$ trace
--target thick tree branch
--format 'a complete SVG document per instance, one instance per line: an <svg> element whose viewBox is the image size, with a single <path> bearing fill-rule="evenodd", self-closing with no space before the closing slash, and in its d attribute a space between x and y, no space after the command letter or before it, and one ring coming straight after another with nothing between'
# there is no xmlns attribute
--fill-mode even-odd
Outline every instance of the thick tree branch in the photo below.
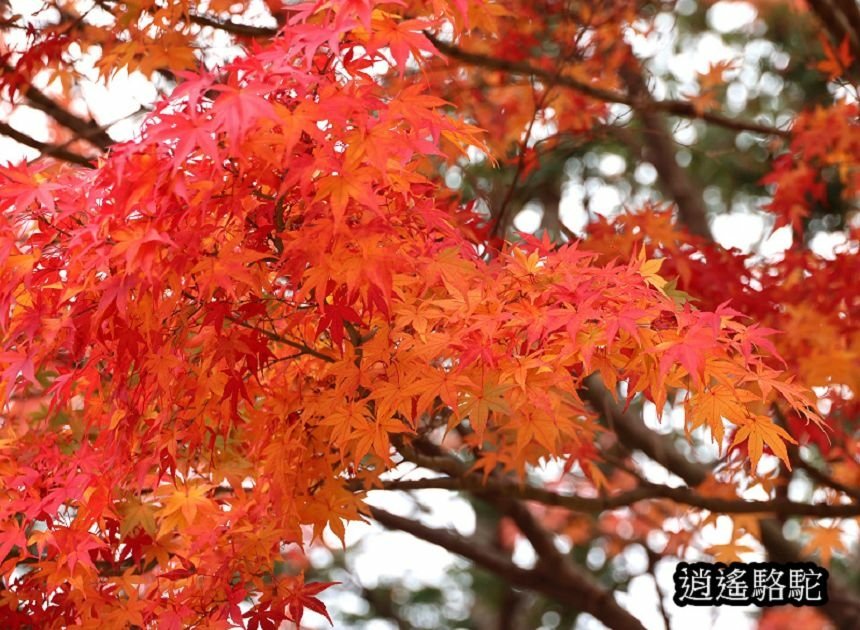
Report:
<svg viewBox="0 0 860 630"><path fill-rule="evenodd" d="M645 500L665 499L691 507L724 514L777 514L783 516L806 516L820 518L836 518L860 516L860 504L846 504L805 503L785 500L752 501L703 496L692 489L683 487L676 488L655 484L646 484L632 490L605 497L582 497L574 495L563 495L545 489L500 478L489 478L485 483L477 474L456 478L450 477L386 482L383 487L388 490L411 490L429 488L470 491L476 494L498 494L569 509L578 512L594 514L630 506Z"/></svg>
<svg viewBox="0 0 860 630"><path fill-rule="evenodd" d="M39 141L26 134L17 130L5 122L0 121L0 134L7 136L19 143L37 150L41 153L63 161L79 165L90 168L94 168L93 159L75 153L61 147Z"/></svg>
<svg viewBox="0 0 860 630"><path fill-rule="evenodd" d="M809 0L808 5L817 16L828 32L834 45L839 46L846 38L856 60L860 58L860 7L855 0Z"/></svg>
<svg viewBox="0 0 860 630"><path fill-rule="evenodd" d="M29 106L41 111L72 132L80 139L84 139L103 151L107 150L114 142L107 132L103 129L93 120L86 120L77 116L61 106L37 88L30 85L23 92ZM9 66L5 65L1 68L4 74L13 71Z"/></svg>
<svg viewBox="0 0 860 630"><path fill-rule="evenodd" d="M545 529L531 513L525 504L516 498L516 494L509 492L507 486L497 489L488 489L478 475L470 474L464 464L435 444L424 439L420 439L415 442L416 450L404 445L402 450L427 464L441 464L441 467L458 476L458 480L469 480L476 483L475 494L481 497L512 518L519 529L529 541L538 557L538 565L534 571L548 571L557 582L569 583L578 592L591 590L600 601L591 603L601 610L618 606L609 591L599 589L590 582L590 578L573 564L556 547L553 534ZM494 481L507 482L496 470L489 478ZM623 623L622 627L629 627L629 621L619 617L618 621ZM627 613L619 607L615 614ZM581 604L576 604L576 608L584 609ZM599 618L594 611L585 609ZM609 621L604 620L610 627L614 627Z"/></svg>
<svg viewBox="0 0 860 630"><path fill-rule="evenodd" d="M610 628L631 629L643 628L642 624L615 601L610 592L594 584L584 576L566 572L554 571L547 567L539 565L533 569L523 569L477 541L466 538L452 532L428 527L410 518L401 517L371 506L370 511L372 517L386 528L400 530L469 559L477 565L501 577L513 585L539 592L571 608L589 613Z"/></svg>
<svg viewBox="0 0 860 630"><path fill-rule="evenodd" d="M190 21L195 24L220 30L237 36L257 38L270 38L275 36L279 32L277 28L261 26L257 26L234 22L230 20L204 14L191 13L189 17Z"/></svg>
<svg viewBox="0 0 860 630"><path fill-rule="evenodd" d="M585 497L559 494L540 487L532 486L497 475L491 475L485 480L478 473L470 473L467 465L435 444L422 439L416 440L413 447L401 439L394 443L406 459L420 466L449 475L444 478L384 482L384 488L390 490L412 490L424 488L440 488L473 492L478 495L494 495L534 501L547 505L562 507L578 512L595 514L632 505L643 500L666 499L682 504L719 513L733 514L778 514L784 516L803 516L840 518L860 515L860 504L813 504L784 500L753 501L702 496L690 487L677 488L644 482L636 489L614 495L601 497ZM646 447L670 465L677 468L676 462L685 462L687 466L679 468L698 485L710 474L705 466L693 464L666 443L660 444L661 436L650 431L628 414L621 411L614 400L607 401L601 397L602 411L613 416L617 431L619 426L633 425L633 434L647 433Z"/></svg>
<svg viewBox="0 0 860 630"><path fill-rule="evenodd" d="M454 474L456 478L389 483L388 489L401 489L429 487L430 483L437 482L436 488L450 485L452 489L471 489L478 495L508 504L507 509L542 558L558 556L550 540L532 527L533 523L511 506L523 504L510 500L512 496L565 507L575 504L579 507L587 506L594 514L613 507L612 500L621 501L654 492L680 502L694 501L701 507L722 513L754 513L779 512L784 509L817 511L822 508L836 508L836 512L844 510L854 515L858 514L858 506L816 506L785 501L747 502L697 496L690 488L673 488L651 485L608 499L589 499L578 497L566 497L538 488L506 482L491 476L484 485L478 475L463 475L466 465L450 456L446 457L438 446L427 443L424 449L427 453L410 453L424 466ZM830 580L830 597L833 602L824 609L841 630L858 627L860 604L850 590L836 581ZM783 536L778 523L772 519L761 519L762 541L772 561L797 562L803 558L798 549ZM651 437L645 441L645 448L659 455L669 466L676 466L678 462L687 461L685 465L677 466L676 475L683 473L701 483L709 474L706 467L685 460L669 442L662 446L653 443L663 438L642 427ZM633 422L632 415L622 413L613 399L614 407L610 409L617 426ZM562 565L552 564L552 570L556 575L563 571ZM629 433L636 438L642 434L635 429ZM597 505L605 500L610 504Z"/></svg>
<svg viewBox="0 0 860 630"><path fill-rule="evenodd" d="M664 115L657 109L635 58L631 55L629 65L622 70L622 75L634 100L634 110L643 128L643 139L647 148L646 157L654 166L659 176L659 183L665 195L676 202L680 220L690 232L709 240L713 238L707 218L708 214L702 198L701 191L693 183L689 175L676 161L675 143L667 127Z"/></svg>
<svg viewBox="0 0 860 630"><path fill-rule="evenodd" d="M860 501L860 490L841 483L829 476L808 462L802 459L797 447L789 448L789 457L792 465L804 471L812 481L820 485L826 486L846 495L856 501Z"/></svg>
<svg viewBox="0 0 860 630"><path fill-rule="evenodd" d="M621 442L629 448L641 451L651 459L682 479L690 486L697 486L706 480L711 471L707 466L690 460L680 453L668 439L648 429L637 414L624 410L602 382L596 373L585 379L586 387L580 392L596 411L602 413Z"/></svg>
<svg viewBox="0 0 860 630"><path fill-rule="evenodd" d="M649 431L638 418L623 412L618 404L595 377L589 377L589 400L597 402L596 408L612 415L613 429L626 446L643 452L691 485L699 485L709 476L710 470L707 466L689 461L665 437ZM829 602L824 611L840 630L854 630L860 626L860 601L850 588L832 577L829 582ZM782 562L798 562L806 559L795 544L785 538L779 522L773 519L760 519L761 541L771 561Z"/></svg>
<svg viewBox="0 0 860 630"><path fill-rule="evenodd" d="M567 87L598 100L630 106L635 109L645 105L625 94L591 85L563 75L558 77L553 73L523 62L508 61L466 51L438 39L426 30L425 34L439 51L448 56L470 65L506 72L513 75L539 78L551 85ZM736 131L746 131L788 138L788 131L760 123L730 118L718 113L697 111L690 102L674 100L662 100L646 103L654 110L685 118L698 119Z"/></svg>

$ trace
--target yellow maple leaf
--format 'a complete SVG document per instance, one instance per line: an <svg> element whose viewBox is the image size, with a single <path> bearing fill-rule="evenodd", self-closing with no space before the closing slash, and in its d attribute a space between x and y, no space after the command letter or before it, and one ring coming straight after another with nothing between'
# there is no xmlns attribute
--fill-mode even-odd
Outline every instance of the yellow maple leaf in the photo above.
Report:
<svg viewBox="0 0 860 630"><path fill-rule="evenodd" d="M120 524L120 534L124 536L139 526L148 534L153 535L156 533L155 508L152 504L145 503L139 500L135 499L124 504L120 511L123 517Z"/></svg>
<svg viewBox="0 0 860 630"><path fill-rule="evenodd" d="M715 561L728 564L732 562L738 562L742 561L741 554L746 553L750 553L754 551L750 546L740 544L736 538L729 543L713 545L704 550L705 552L713 557Z"/></svg>
<svg viewBox="0 0 860 630"><path fill-rule="evenodd" d="M686 406L686 413L689 423L689 431L707 424L711 431L715 442L719 445L721 450L724 433L723 417L734 423L740 423L748 414L744 406L744 402L749 402L755 399L755 395L748 391L719 384L703 391L697 392L691 396Z"/></svg>
<svg viewBox="0 0 860 630"><path fill-rule="evenodd" d="M767 444L773 452L777 456L784 462L787 468L791 470L790 463L785 442L797 444L796 440L789 435L783 428L775 424L768 416L760 415L753 415L749 421L742 425L736 434L731 446L733 447L745 441L748 441L748 449L751 462L751 467L754 471L762 454L764 445Z"/></svg>
<svg viewBox="0 0 860 630"><path fill-rule="evenodd" d="M804 555L818 554L823 565L829 566L834 551L845 551L845 546L841 536L842 532L840 527L835 525L830 527L820 526L811 526L803 528L803 533L810 536L802 551Z"/></svg>
<svg viewBox="0 0 860 630"><path fill-rule="evenodd" d="M204 483L177 487L165 486L167 490L163 491L166 497L162 508L158 510L157 515L161 520L159 531L160 535L170 531L175 528L182 529L192 524L199 512L207 511L213 508L212 500L206 495L212 486Z"/></svg>
<svg viewBox="0 0 860 630"><path fill-rule="evenodd" d="M647 283L665 294L664 288L669 282L659 275L659 271L662 266L664 259L646 259L645 249L641 248L638 258L639 271Z"/></svg>

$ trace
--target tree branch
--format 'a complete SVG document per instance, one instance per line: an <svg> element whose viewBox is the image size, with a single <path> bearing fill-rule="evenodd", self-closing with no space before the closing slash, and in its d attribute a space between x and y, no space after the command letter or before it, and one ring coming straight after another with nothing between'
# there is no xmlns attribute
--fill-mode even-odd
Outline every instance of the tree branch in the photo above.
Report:
<svg viewBox="0 0 860 630"><path fill-rule="evenodd" d="M610 592L594 584L584 576L550 570L540 565L532 569L523 569L477 541L463 537L456 533L428 527L412 519L398 516L370 505L371 516L386 528L400 530L468 559L477 565L501 577L513 585L539 592L569 607L589 613L610 628L633 629L643 628L642 624L615 601Z"/></svg>
<svg viewBox="0 0 860 630"><path fill-rule="evenodd" d="M632 490L605 497L586 497L559 494L540 487L517 483L513 480L491 475L485 482L478 474L465 474L461 476L412 480L398 480L383 482L383 488L387 490L407 491L431 488L458 491L468 491L480 496L502 496L532 501L546 505L565 508L580 513L597 514L630 506L642 501L663 499L696 508L724 514L777 514L783 516L804 516L822 518L837 518L860 516L860 505L852 504L801 503L789 500L775 499L764 501L702 496L692 489L683 487L675 488L658 484L646 483ZM428 466L431 462L426 460L421 465L438 471L440 467ZM442 458L433 458L433 463L437 462ZM451 469L451 464L440 466ZM419 463L409 457L410 462Z"/></svg>
<svg viewBox="0 0 860 630"><path fill-rule="evenodd" d="M507 491L507 485L498 489L488 489L477 475L469 473L466 466L436 444L420 438L416 443L417 449L405 448L406 452L427 463L439 464L458 476L457 481L468 480L479 484L474 493L483 498L511 517L524 536L528 539L539 559L538 565L535 570L548 572L556 582L569 583L576 592L591 591L598 600L588 602L600 611L617 608L612 614L617 616L622 628L632 627L629 620L623 617L629 615L625 610L619 607L612 597L611 592L600 588L590 582L590 578L573 564L556 547L553 534L547 531L532 514L524 503L516 498L516 494ZM504 483L506 480L495 470L490 479ZM608 620L604 620L592 610L585 609L610 626L615 627ZM576 607L584 609L580 602Z"/></svg>
<svg viewBox="0 0 860 630"><path fill-rule="evenodd" d="M682 479L690 486L697 486L706 480L711 473L710 468L700 463L691 461L678 451L673 444L664 437L648 429L637 415L623 410L612 394L602 382L596 373L585 379L585 386L580 392L584 399L591 403L592 407L607 418L611 428L622 443L629 448L641 451L651 459Z"/></svg>
<svg viewBox="0 0 860 630"><path fill-rule="evenodd" d="M680 222L692 233L711 241L713 238L708 221L708 213L703 201L701 191L694 184L689 174L676 162L676 150L674 140L667 127L664 115L658 110L644 79L638 62L631 53L628 63L622 70L621 74L634 100L633 108L644 129L643 139L647 148L647 159L652 162L659 176L659 183L665 195L677 204Z"/></svg>
<svg viewBox="0 0 860 630"><path fill-rule="evenodd" d="M103 129L93 120L86 120L77 116L61 106L36 87L29 85L23 92L28 105L44 113L61 125L76 134L78 138L86 140L103 151L107 150L114 142L107 132ZM8 65L2 65L3 74L13 71Z"/></svg>
<svg viewBox="0 0 860 630"><path fill-rule="evenodd" d="M642 500L649 492L681 502L695 501L700 507L722 513L764 513L770 511L794 510L818 512L824 508L836 508L833 515L839 515L843 509L853 515L860 513L860 505L828 506L800 504L788 501L747 502L697 496L690 488L671 488L650 484L616 497L591 499L558 495L540 488L502 482L491 476L485 484L475 475L463 475L458 478L423 480L413 482L388 482L387 489L401 489L427 487L436 482L435 488L450 485L451 489L470 489L480 496L509 502L508 511L542 558L558 556L550 540L532 527L536 523L526 520L521 510L511 509L513 503L509 497L514 496L568 508L573 503L579 507L586 506L595 513L622 506L623 501L630 499ZM839 605L829 604L825 610L841 630L860 627L860 602L845 586L831 580L829 597ZM783 536L778 523L771 519L759 519L762 530L762 541L771 560L784 562L800 560L803 556L796 547ZM708 475L707 468L684 459L670 443L657 449L654 441L662 438L642 427L653 439L646 440L646 448L661 455L663 460L671 465L683 460L688 463L671 472L684 473L691 477L700 477L700 484ZM442 468L455 474L461 473L467 466L450 456L446 457L438 446L428 443L425 447L430 453L416 453L417 464L435 469ZM549 568L554 574L563 575L565 563L556 561ZM619 411L616 406L614 415L619 422L625 424L633 418ZM631 435L640 436L639 431L633 431Z"/></svg>
<svg viewBox="0 0 860 630"><path fill-rule="evenodd" d="M808 4L829 33L834 44L838 47L846 38L855 58L860 58L860 9L855 0L809 0Z"/></svg>
<svg viewBox="0 0 860 630"><path fill-rule="evenodd" d="M228 33L239 36L257 38L268 38L273 37L278 33L278 28L251 25L234 22L230 20L204 14L191 13L189 17L190 21L195 24L221 30Z"/></svg>
<svg viewBox="0 0 860 630"><path fill-rule="evenodd" d="M314 349L304 343L293 340L268 330L252 325L237 317L228 314L224 318L241 327L258 332L273 341L287 345L300 351L301 354L306 354L318 358L327 362L336 362L335 358Z"/></svg>
<svg viewBox="0 0 860 630"><path fill-rule="evenodd" d="M615 431L628 447L640 450L691 485L699 485L711 474L707 466L688 460L664 437L650 431L636 418L622 411L611 395L594 376L587 378L588 388L586 395L593 403L592 395L602 405L595 408L612 414ZM829 603L824 607L824 611L840 630L856 630L860 625L860 599L845 585L831 576L829 583ZM779 523L773 519L760 519L761 541L771 561L780 562L797 562L805 559L796 545L785 538Z"/></svg>
<svg viewBox="0 0 860 630"><path fill-rule="evenodd" d="M792 465L804 471L812 481L821 485L827 486L850 497L856 501L860 501L860 491L856 488L850 487L834 479L802 458L797 448L789 448L789 457Z"/></svg>
<svg viewBox="0 0 860 630"><path fill-rule="evenodd" d="M17 142L35 149L41 153L69 163L77 164L89 168L94 168L93 159L77 154L55 145L39 141L26 134L15 129L7 123L0 121L0 133L11 138Z"/></svg>
<svg viewBox="0 0 860 630"><path fill-rule="evenodd" d="M316 357L327 362L335 362L336 358L321 352L309 346L303 342L298 341L285 337L274 332L250 324L228 312L223 318L241 327L260 333L272 341L286 345L300 351L300 354L304 354ZM187 291L182 291L183 296L201 306L205 305L196 297Z"/></svg>
<svg viewBox="0 0 860 630"><path fill-rule="evenodd" d="M517 62L498 59L481 54L466 51L438 39L430 32L423 32L439 51L448 56L467 64L505 72L514 75L539 78L551 84L570 88L600 101L626 105L636 109L644 104L624 94L585 83L566 76L557 76L553 73L523 62ZM746 131L782 137L789 137L789 131L759 123L731 118L718 113L697 111L690 102L676 100L651 101L648 105L658 111L685 118L698 119L736 131Z"/></svg>

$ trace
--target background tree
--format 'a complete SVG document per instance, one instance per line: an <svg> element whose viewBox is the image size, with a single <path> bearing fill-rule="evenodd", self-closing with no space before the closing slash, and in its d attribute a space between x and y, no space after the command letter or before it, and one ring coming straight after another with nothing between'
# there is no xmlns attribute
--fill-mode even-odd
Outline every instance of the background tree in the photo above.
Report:
<svg viewBox="0 0 860 630"><path fill-rule="evenodd" d="M0 382L5 400L0 441L0 564L4 626L269 626L325 610L326 586L343 575L341 553L314 567L305 554L327 529L343 539L345 521L369 518L466 558L443 586L469 595L453 605L445 590L350 586L367 605L353 621L384 618L401 627L567 627L583 612L610 627L639 627L636 614L613 597L635 577L637 554L652 576L681 558L815 560L831 568L830 602L821 612L792 610L789 623L854 628L860 624L860 579L857 574L858 462L858 246L860 10L848 0L799 3L505 2L134 2L51 0L36 9L3 3L3 134L42 156L2 168L0 195ZM88 114L86 93L121 71L142 74L154 89L132 142L117 142L115 127ZM418 493L434 487L467 496L477 519L469 537L365 500L366 493ZM762 228L738 249L715 237L726 218ZM720 543L697 535L720 518L731 525ZM689 67L717 45L726 53L694 74ZM772 255L771 228L791 239L785 251ZM757 11L736 29L725 11ZM763 615L761 626L785 624L777 608ZM535 555L530 567L513 553L525 544ZM23 125L37 114L48 122L44 131ZM669 625L672 610L663 591L659 609Z"/></svg>

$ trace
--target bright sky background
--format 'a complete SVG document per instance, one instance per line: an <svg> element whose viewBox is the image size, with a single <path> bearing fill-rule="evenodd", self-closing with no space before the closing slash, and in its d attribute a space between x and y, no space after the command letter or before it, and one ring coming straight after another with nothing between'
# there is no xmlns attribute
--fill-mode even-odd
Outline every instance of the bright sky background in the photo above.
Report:
<svg viewBox="0 0 860 630"><path fill-rule="evenodd" d="M752 38L742 47L726 44L720 35L740 30L754 36L757 32L755 7L745 2L718 2L707 12L710 31L673 53L677 37L671 15L659 15L653 35L632 40L638 55L648 57L657 75L669 71L682 83L680 91L693 91L696 71L705 71L711 62L733 58L740 63L728 92L730 110L741 111L752 92L777 95L783 86L779 76L759 73L754 62L768 55L775 66L788 64L788 56L765 40ZM343 575L344 587L335 587L322 595L339 628L349 627L337 619L339 611L359 612L364 602L349 591L358 583L371 587L379 583L398 583L410 588L423 584L443 585L451 582L447 572L452 565L465 566L465 561L437 547L398 532L387 532L375 524L351 524L347 530L347 546L353 548L346 561L351 575ZM588 219L582 200L588 193L592 211L608 216L619 213L624 205L635 206L649 196L633 197L610 181L630 167L620 155L607 153L591 156L603 177L577 181L577 165L571 164L561 204L561 219L572 230L580 234ZM142 118L135 116L142 104L154 101L158 87L140 75L128 76L124 71L117 74L107 90L94 81L82 87L78 113L87 114L83 102L100 125L110 125L111 136L119 140L132 139ZM712 228L719 243L770 257L781 254L792 242L789 227L770 234L769 216L749 205L731 208L732 213L713 216ZM671 600L674 561L658 563L657 572L673 628L728 628L744 630L755 628L756 607L677 608ZM420 521L434 527L449 527L467 536L474 532L475 516L468 502L445 490L422 490L413 494L421 508ZM648 574L633 578L628 593L616 596L650 630L664 629L653 581ZM44 115L33 110L21 109L9 120L12 125L39 140L50 141ZM372 493L369 502L401 515L416 515L416 503L404 493ZM37 152L0 136L0 163L36 158ZM731 533L730 520L724 516L717 527L708 527L700 532L705 545L727 542ZM540 224L540 207L531 204L514 219L516 228L533 232ZM644 550L633 548L619 560L635 573L645 573L647 562ZM659 426L652 408L646 415L646 423L662 432L683 427L683 415L680 410ZM673 133L680 146L695 143L697 123L682 122ZM813 248L825 255L842 242L842 236L821 234L813 243ZM467 595L453 585L446 592L453 610L468 610ZM656 181L656 172L651 164L639 164L634 175L638 183L648 186ZM645 473L655 482L667 482L668 473L660 466L643 460ZM514 560L528 567L535 559L529 544L523 541L516 549ZM310 552L315 565L329 564L332 554L321 547ZM217 39L214 53L224 59L240 52ZM309 612L306 616L307 628L329 627L324 618ZM581 630L604 627L594 619L583 614L576 627ZM403 466L392 474L414 478L431 474ZM32 0L13 0L13 10L24 13L33 7ZM759 140L750 134L739 134L737 142L740 150ZM789 489L796 500L807 499L802 481ZM679 0L678 11L696 10L692 0ZM364 626L369 630L395 628L389 621ZM554 629L559 620L547 614L542 629ZM656 97L668 97L665 84L658 81L655 90ZM536 128L537 138L553 130ZM0 116L8 120L8 110L0 106ZM333 536L328 540L334 549L340 546ZM685 149L680 149L678 160L683 165ZM456 172L448 183L456 187ZM670 481L679 486L683 482L675 478ZM761 560L756 554L747 560Z"/></svg>

